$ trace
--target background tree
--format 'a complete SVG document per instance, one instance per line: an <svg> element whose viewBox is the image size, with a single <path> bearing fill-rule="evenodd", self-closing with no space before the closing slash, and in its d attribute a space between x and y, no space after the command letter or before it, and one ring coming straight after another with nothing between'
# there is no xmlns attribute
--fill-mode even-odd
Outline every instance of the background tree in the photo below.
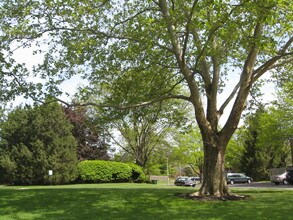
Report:
<svg viewBox="0 0 293 220"><path fill-rule="evenodd" d="M36 53L40 52L42 48L46 48L44 62L33 70L55 83L81 71L92 82L109 85L116 79L128 83L130 87L135 87L141 82L133 81L129 73L137 74L148 81L143 85L149 85L141 93L145 94L144 98L126 100L118 106L123 109L126 105L138 106L137 100L144 105L172 98L185 100L193 105L195 118L200 129L204 146L204 178L199 194L206 195L225 195L230 193L223 174L225 170L225 156L227 144L235 131L253 85L262 75L289 62L292 57L292 20L292 12L289 0L240 1L169 1L165 0L143 1L75 1L65 0L61 2L47 1L13 2L6 0L1 2L0 16L1 30L4 34L1 40L7 50L11 51L11 43L16 41L23 47L37 45ZM226 100L220 103L218 95L223 90L228 72L238 80L233 90L227 95ZM227 120L219 129L219 119L230 102L232 107ZM180 85L186 87L186 94L174 89ZM98 106L111 106L112 103L87 103ZM157 73L153 79L146 76L152 72Z"/></svg>
<svg viewBox="0 0 293 220"><path fill-rule="evenodd" d="M196 128L191 129L187 132L178 133L175 137L173 150L171 155L171 159L173 163L181 164L182 166L189 165L192 170L194 174L200 177L202 177L203 173L203 168L204 162L203 160L204 156L202 139L198 127L194 127Z"/></svg>
<svg viewBox="0 0 293 220"><path fill-rule="evenodd" d="M110 156L108 152L109 148L109 144L106 143L107 137L103 135L102 129L98 126L99 122L89 116L89 112L87 112L87 108L83 107L64 107L63 109L67 118L73 126L73 135L78 143L77 152L78 158L81 162L81 160L93 160L97 159L102 160L109 160Z"/></svg>
<svg viewBox="0 0 293 220"><path fill-rule="evenodd" d="M234 135L233 136L229 142L227 147L227 151L225 159L226 164L225 166L227 171L230 172L242 172L240 166L241 166L241 162L242 156L244 152L243 139L242 141L243 136L242 133L244 132L241 130L245 128L241 127L234 133Z"/></svg>
<svg viewBox="0 0 293 220"><path fill-rule="evenodd" d="M269 161L269 168L285 167L291 164L291 156L290 152L291 152L289 140L293 132L292 127L293 117L292 113L288 114L282 109L276 109L272 107L265 112L261 115L260 120L260 133L258 141L258 145L264 150L268 151L268 149L271 149L272 153L271 157L266 161Z"/></svg>
<svg viewBox="0 0 293 220"><path fill-rule="evenodd" d="M290 70L288 67L288 71L280 75L275 75L277 82L278 88L277 101L273 103L276 109L271 112L276 114L272 116L278 118L280 122L279 125L281 125L277 128L282 131L282 135L277 139L282 140L287 139L286 143L291 149L291 163L293 166L293 137L292 139L293 117L292 113L293 111L293 83L291 79L292 79L293 75L293 71L292 65Z"/></svg>
<svg viewBox="0 0 293 220"><path fill-rule="evenodd" d="M72 134L72 126L66 118L59 104L55 103L53 104L45 104L40 106L28 107L23 108L19 107L10 113L6 121L1 124L0 161L1 177L1 181L5 183L22 184L47 184L51 181L57 184L68 183L76 179L76 166L77 162L76 147L76 142ZM49 181L48 170L53 170L53 175Z"/></svg>
<svg viewBox="0 0 293 220"><path fill-rule="evenodd" d="M264 180L269 178L269 169L274 168L290 166L290 147L287 141L288 139L287 132L290 132L291 127L286 127L285 114L280 114L281 111L271 107L268 110L260 109L255 113L249 116L246 121L246 127L240 134L242 137L244 151L241 162L241 170L252 177L256 180Z"/></svg>
<svg viewBox="0 0 293 220"><path fill-rule="evenodd" d="M241 160L240 168L242 172L251 177L255 180L261 180L266 179L267 175L266 168L265 159L267 159L268 154L264 151L258 147L258 141L260 133L260 117L264 109L259 109L256 113L251 115L246 119L245 124L246 129L243 129L242 134L243 138L244 144L243 142L244 150Z"/></svg>
<svg viewBox="0 0 293 220"><path fill-rule="evenodd" d="M111 123L111 128L118 132L121 138L120 140L114 137L113 136L114 144L122 149L126 154L131 155L136 164L142 167L146 167L150 158L154 153L156 151L163 146L170 134L170 129L177 127L185 121L180 111L183 111L184 107L182 104L179 112L178 110L179 104L175 104L174 103L158 103L148 107L143 107L135 109L129 109L126 114L125 111L119 114L119 118L111 118L113 119L107 123Z"/></svg>
<svg viewBox="0 0 293 220"><path fill-rule="evenodd" d="M176 172L176 162L174 163L172 155L172 147L170 143L170 139L166 138L168 139L160 143L160 144L155 150L147 166L147 170L149 174L154 175L163 175L168 176L169 179L173 177L174 179ZM171 133L173 132L172 130Z"/></svg>
<svg viewBox="0 0 293 220"><path fill-rule="evenodd" d="M117 108L96 108L96 116L104 128L112 138L113 143L121 155L120 159L124 161L129 160L144 168L148 166L149 158L153 156L154 152L162 148L166 140L170 134L170 129L188 126L189 122L187 122L185 114L190 110L186 104L179 100L171 100L163 102L157 102L147 106L138 106L135 108L115 109ZM154 94L165 91L164 82L157 81L163 84L150 87L149 81L156 78L157 72L145 72L142 76L132 71L122 74L123 79L117 77L111 84L103 83L103 90L99 83L95 81L91 83L91 88L84 88L80 91L80 95L86 100L91 100L96 103L101 101L109 103L113 106L123 106L126 101L134 104L142 100L147 100L145 95L154 96ZM138 83L134 86L132 85L133 81Z"/></svg>

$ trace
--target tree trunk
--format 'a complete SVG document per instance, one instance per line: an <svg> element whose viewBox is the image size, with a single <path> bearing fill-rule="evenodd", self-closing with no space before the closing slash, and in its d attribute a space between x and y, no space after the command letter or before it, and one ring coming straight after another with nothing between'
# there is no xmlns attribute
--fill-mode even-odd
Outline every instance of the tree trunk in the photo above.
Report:
<svg viewBox="0 0 293 220"><path fill-rule="evenodd" d="M222 196L229 195L230 191L227 185L225 171L225 152L226 146L222 146L219 144L212 144L208 143L208 144L204 143L204 161L203 176L203 180L202 185L199 191L199 195L203 195L204 196L208 195L217 196Z"/></svg>
<svg viewBox="0 0 293 220"><path fill-rule="evenodd" d="M291 165L293 166L293 138L290 138L289 140L291 151L291 162L292 164Z"/></svg>

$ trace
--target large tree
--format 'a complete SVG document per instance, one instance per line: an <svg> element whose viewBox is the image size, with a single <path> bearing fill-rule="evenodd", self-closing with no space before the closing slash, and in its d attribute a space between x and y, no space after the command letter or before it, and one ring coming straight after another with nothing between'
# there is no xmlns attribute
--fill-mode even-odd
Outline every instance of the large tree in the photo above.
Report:
<svg viewBox="0 0 293 220"><path fill-rule="evenodd" d="M110 85L113 80L128 83L130 88L137 86L141 81L133 81L130 73L140 75L142 79L147 80L145 89L136 92L146 94L139 99L127 96L121 103L90 103L99 106L118 106L122 108L129 106L145 105L171 98L182 99L191 103L194 108L194 116L199 126L204 146L204 168L203 183L198 193L204 195L224 195L230 193L224 177L224 162L226 147L238 124L252 87L257 80L268 71L292 61L292 5L289 0L267 0L257 1L235 0L214 1L193 0L103 1L50 0L44 1L17 1L3 0L1 4L0 19L3 49L11 51L10 46L21 45L25 47L35 45L37 54L44 48L44 62L33 70L49 78L51 82L59 81L81 71L92 82L99 82L102 88ZM219 94L225 87L227 75L238 80L223 101L219 102ZM219 129L219 120L231 102L232 108L225 123ZM179 93L175 90L179 85L186 87L185 94ZM227 85L231 89L231 82Z"/></svg>

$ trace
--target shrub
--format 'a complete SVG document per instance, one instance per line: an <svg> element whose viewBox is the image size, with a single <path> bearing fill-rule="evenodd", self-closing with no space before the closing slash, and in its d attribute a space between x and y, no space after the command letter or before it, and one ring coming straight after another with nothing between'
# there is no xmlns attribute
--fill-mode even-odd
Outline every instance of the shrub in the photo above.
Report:
<svg viewBox="0 0 293 220"><path fill-rule="evenodd" d="M131 163L127 164L132 168L132 172L131 179L132 182L145 182L146 180L146 176L143 171L141 167L135 164Z"/></svg>
<svg viewBox="0 0 293 220"><path fill-rule="evenodd" d="M86 160L79 163L78 164L77 168L79 176L79 177L82 181L89 182L107 182L111 179L111 175L109 171L107 164L106 166L106 161L100 161L96 160L88 161L90 160Z"/></svg>
<svg viewBox="0 0 293 220"><path fill-rule="evenodd" d="M132 174L132 170L130 166L128 164L119 162L114 162L108 161L108 165L111 169L112 174L112 178L111 182L129 182L130 179Z"/></svg>
<svg viewBox="0 0 293 220"><path fill-rule="evenodd" d="M77 167L79 175L79 179L84 182L91 183L95 183L118 182L127 182L131 181L136 182L143 182L145 176L142 170L139 166L133 164L129 164L118 162L109 161L95 160L87 160L79 163Z"/></svg>

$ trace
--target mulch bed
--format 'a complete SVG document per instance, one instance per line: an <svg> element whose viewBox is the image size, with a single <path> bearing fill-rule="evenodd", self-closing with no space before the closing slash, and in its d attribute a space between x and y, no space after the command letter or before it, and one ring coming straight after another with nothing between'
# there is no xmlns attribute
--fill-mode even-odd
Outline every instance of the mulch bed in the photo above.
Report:
<svg viewBox="0 0 293 220"><path fill-rule="evenodd" d="M192 194L188 194L176 193L175 196L182 198L193 200L204 201L234 201L245 200L249 198L251 197L249 196L242 196L233 194L225 196L207 196L209 195L203 196Z"/></svg>

